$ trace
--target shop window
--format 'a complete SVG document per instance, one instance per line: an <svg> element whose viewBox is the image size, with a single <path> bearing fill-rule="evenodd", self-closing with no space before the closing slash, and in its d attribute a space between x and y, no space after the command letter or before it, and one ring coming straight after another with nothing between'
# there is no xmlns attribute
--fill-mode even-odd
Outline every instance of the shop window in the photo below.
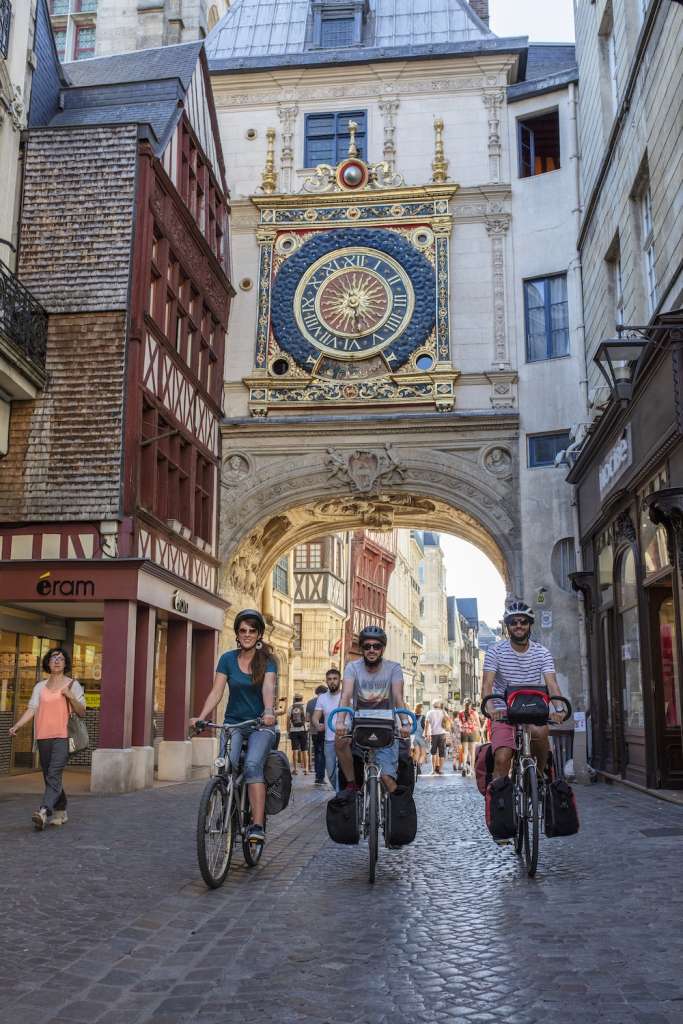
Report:
<svg viewBox="0 0 683 1024"><path fill-rule="evenodd" d="M629 549L621 557L618 569L618 605L620 624L620 647L619 654L622 665L622 705L626 729L644 729L644 707L640 655L638 593L634 551Z"/></svg>
<svg viewBox="0 0 683 1024"><path fill-rule="evenodd" d="M557 455L568 447L570 438L568 430L563 432L535 435L529 435L527 439L528 445L528 467L535 468L553 466Z"/></svg>
<svg viewBox="0 0 683 1024"><path fill-rule="evenodd" d="M662 682L662 691L664 706L664 720L667 728L680 727L680 714L677 703L678 682L677 677L676 646L676 619L673 598L669 598L660 605L658 616L660 659Z"/></svg>
<svg viewBox="0 0 683 1024"><path fill-rule="evenodd" d="M524 281L524 290L526 357L529 362L557 358L568 355L569 349L568 309L566 275L562 274Z"/></svg>
<svg viewBox="0 0 683 1024"><path fill-rule="evenodd" d="M152 724L152 740L163 739L165 706L167 655L167 622L157 622L155 640L154 683Z"/></svg>
<svg viewBox="0 0 683 1024"><path fill-rule="evenodd" d="M301 651L302 647L302 623L303 617L301 613L294 613L293 618L293 649L296 651Z"/></svg>
<svg viewBox="0 0 683 1024"><path fill-rule="evenodd" d="M653 576L670 566L666 531L663 526L654 524L645 505L641 505L640 528L640 546L642 554L643 568L646 577ZM640 495L641 500L648 495L668 486L668 477L666 469L662 469L650 481Z"/></svg>
<svg viewBox="0 0 683 1024"><path fill-rule="evenodd" d="M601 605L610 604L613 600L613 572L614 560L613 549L609 537L609 533L605 532L598 541L598 575L599 597Z"/></svg>
<svg viewBox="0 0 683 1024"><path fill-rule="evenodd" d="M518 120L518 138L519 174L521 178L543 174L560 168L560 142L559 111L556 109L543 114Z"/></svg>
<svg viewBox="0 0 683 1024"><path fill-rule="evenodd" d="M335 166L347 155L349 143L349 121L353 120L358 126L355 138L360 158L366 160L366 126L367 116L365 111L349 111L343 112L316 114L307 114L305 118L305 140L304 161L305 167L313 167L323 163Z"/></svg>

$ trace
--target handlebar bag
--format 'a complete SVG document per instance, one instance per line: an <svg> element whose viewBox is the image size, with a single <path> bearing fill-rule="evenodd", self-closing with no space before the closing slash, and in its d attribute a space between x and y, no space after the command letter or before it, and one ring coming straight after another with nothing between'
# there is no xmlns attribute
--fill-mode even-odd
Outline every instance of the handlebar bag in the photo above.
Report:
<svg viewBox="0 0 683 1024"><path fill-rule="evenodd" d="M336 843L347 845L354 845L359 843L360 837L360 821L358 793L354 791L344 791L328 801L326 811L326 821L328 833L331 839Z"/></svg>
<svg viewBox="0 0 683 1024"><path fill-rule="evenodd" d="M396 790L388 796L385 829L385 835L386 845L391 848L396 848L412 843L416 836L417 830L417 811L410 787L397 785Z"/></svg>
<svg viewBox="0 0 683 1024"><path fill-rule="evenodd" d="M547 794L545 802L545 833L547 837L569 836L575 834L579 831L579 820L575 797L571 786L563 780L555 780L547 788Z"/></svg>
<svg viewBox="0 0 683 1024"><path fill-rule="evenodd" d="M511 725L522 724L543 725L547 724L549 717L549 694L545 686L513 685L506 687L505 699L507 707L507 720Z"/></svg>
<svg viewBox="0 0 683 1024"><path fill-rule="evenodd" d="M353 724L353 742L360 747L374 749L387 747L393 744L395 736L394 712L390 710L360 710L355 712Z"/></svg>
<svg viewBox="0 0 683 1024"><path fill-rule="evenodd" d="M264 763L264 778L266 785L266 801L265 808L267 816L274 815L279 813L288 806L292 788L292 777L288 757L281 751L273 750L268 755Z"/></svg>

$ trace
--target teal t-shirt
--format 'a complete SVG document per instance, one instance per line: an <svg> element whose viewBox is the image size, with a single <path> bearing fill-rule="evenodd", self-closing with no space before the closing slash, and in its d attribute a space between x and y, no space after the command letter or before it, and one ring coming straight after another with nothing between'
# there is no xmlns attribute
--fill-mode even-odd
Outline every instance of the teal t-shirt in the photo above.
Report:
<svg viewBox="0 0 683 1024"><path fill-rule="evenodd" d="M231 650L221 655L217 665L216 671L227 676L229 691L229 696L224 719L225 724L235 724L261 716L264 710L262 688L253 684L252 676L242 671L238 663L239 650ZM266 668L267 672L278 672L274 660L269 659Z"/></svg>

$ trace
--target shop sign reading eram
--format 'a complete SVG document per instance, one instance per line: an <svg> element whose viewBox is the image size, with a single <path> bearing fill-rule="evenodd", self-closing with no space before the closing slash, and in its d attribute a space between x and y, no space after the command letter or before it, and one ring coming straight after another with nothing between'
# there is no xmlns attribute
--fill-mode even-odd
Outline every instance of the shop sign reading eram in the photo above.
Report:
<svg viewBox="0 0 683 1024"><path fill-rule="evenodd" d="M174 610L182 614L189 614L189 603L186 598L181 595L180 591L176 589L173 594L172 603Z"/></svg>
<svg viewBox="0 0 683 1024"><path fill-rule="evenodd" d="M601 498L610 491L620 477L632 463L633 459L631 431L631 424L627 424L619 437L599 467L599 489Z"/></svg>

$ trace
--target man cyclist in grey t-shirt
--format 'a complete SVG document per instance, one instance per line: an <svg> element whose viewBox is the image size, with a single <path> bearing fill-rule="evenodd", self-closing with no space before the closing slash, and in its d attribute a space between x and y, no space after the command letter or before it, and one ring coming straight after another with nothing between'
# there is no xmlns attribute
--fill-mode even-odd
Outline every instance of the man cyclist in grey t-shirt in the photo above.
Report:
<svg viewBox="0 0 683 1024"><path fill-rule="evenodd" d="M340 705L360 709L389 709L403 706L403 674L400 664L383 658L387 640L384 630L378 626L366 626L358 636L363 658L347 664L344 673ZM338 760L347 782L346 789L356 789L351 738L349 731L348 715L340 714L336 717L336 735L335 744ZM398 764L399 742L397 738L392 745L376 750L376 761L379 766L382 782L390 793L395 791ZM401 735L408 735L410 730L401 727Z"/></svg>

